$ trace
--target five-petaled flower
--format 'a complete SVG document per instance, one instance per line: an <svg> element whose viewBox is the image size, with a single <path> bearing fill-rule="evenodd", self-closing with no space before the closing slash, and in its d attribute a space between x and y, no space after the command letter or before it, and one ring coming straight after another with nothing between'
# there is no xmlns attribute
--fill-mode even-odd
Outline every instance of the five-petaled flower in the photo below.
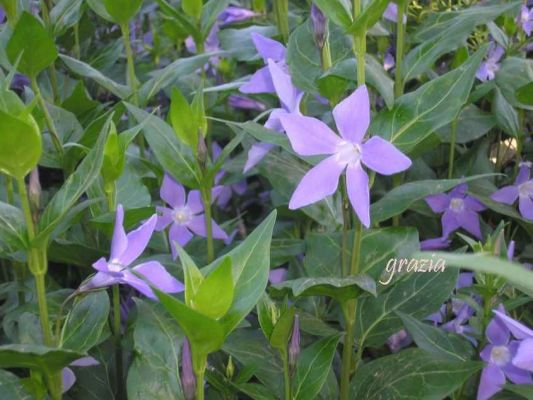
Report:
<svg viewBox="0 0 533 400"><path fill-rule="evenodd" d="M479 80L483 82L491 80L495 78L496 73L500 67L499 62L504 55L505 51L502 47L498 45L493 42L491 42L486 60L482 62L476 72L476 76Z"/></svg>
<svg viewBox="0 0 533 400"><path fill-rule="evenodd" d="M298 185L289 202L289 209L297 209L316 202L334 193L337 189L340 176L346 169L346 186L349 199L357 215L364 226L370 227L370 205L369 178L362 165L384 175L391 175L408 169L411 165L411 160L397 149L394 145L378 136L374 136L364 142L364 138L370 123L370 106L367 88L363 85L333 109L333 117L340 135L336 135L326 124L315 118L293 114L282 115L280 119L295 152L302 156L329 155L307 172Z"/></svg>
<svg viewBox="0 0 533 400"><path fill-rule="evenodd" d="M481 239L481 234L479 218L477 213L486 209L484 205L476 199L467 195L468 185L464 183L457 186L447 194L442 193L426 197L425 200L429 206L434 212L443 214L441 220L442 224L443 238L447 238L451 233L460 228L464 229L473 235L477 238Z"/></svg>
<svg viewBox="0 0 533 400"><path fill-rule="evenodd" d="M197 190L191 190L187 197L184 187L172 178L169 174L165 174L160 191L161 199L165 201L171 208L165 207L156 207L159 215L155 229L160 232L170 225L168 235L173 259L177 258L178 254L174 241L183 247L191 240L194 234L204 237L207 237L206 224L204 210L200 192ZM227 234L212 220L212 228L213 238L224 240L228 238Z"/></svg>
<svg viewBox="0 0 533 400"><path fill-rule="evenodd" d="M115 225L111 245L109 261L102 257L92 265L98 272L85 284L80 287L82 291L119 284L129 285L151 299L157 299L150 286L151 284L163 292L176 293L184 290L184 285L167 272L164 266L157 261L147 261L131 268L129 267L144 251L153 233L157 220L155 214L138 228L126 234L123 226L124 212L122 205L117 206Z"/></svg>
<svg viewBox="0 0 533 400"><path fill-rule="evenodd" d="M491 195L492 200L510 205L514 204L518 198L519 204L519 211L523 217L529 220L533 220L533 179L530 179L531 162L523 162L520 166L519 172L513 185L506 186L500 189Z"/></svg>

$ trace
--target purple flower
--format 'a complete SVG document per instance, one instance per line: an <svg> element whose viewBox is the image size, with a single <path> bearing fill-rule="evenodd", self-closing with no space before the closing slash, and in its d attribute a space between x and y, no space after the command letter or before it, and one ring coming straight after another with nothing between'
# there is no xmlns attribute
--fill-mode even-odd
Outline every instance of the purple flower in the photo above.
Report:
<svg viewBox="0 0 533 400"><path fill-rule="evenodd" d="M217 174L215 178L214 182L216 186L212 190L212 195L213 199L219 207L223 209L226 208L234 193L238 195L242 195L246 192L247 188L247 184L245 180L243 180L237 183L226 185L221 185L220 183L224 177L226 173L222 168ZM213 160L217 160L222 150L219 145L214 141L212 145Z"/></svg>
<svg viewBox="0 0 533 400"><path fill-rule="evenodd" d="M238 95L230 95L228 99L229 105L233 108L247 109L250 110L265 111L266 107L263 103L253 99L246 97Z"/></svg>
<svg viewBox="0 0 533 400"><path fill-rule="evenodd" d="M69 367L63 368L61 372L62 380L62 393L65 393L70 390L76 381L76 377L74 373L70 367L87 367L99 365L100 364L95 358L88 356L87 357L83 357L69 364Z"/></svg>
<svg viewBox="0 0 533 400"><path fill-rule="evenodd" d="M389 142L378 136L373 137L364 142L363 140L370 123L370 106L367 88L363 85L333 109L333 117L341 136L336 135L328 126L318 119L294 114L283 115L280 119L295 152L302 156L329 155L307 172L298 185L289 202L289 209L297 209L316 202L334 193L337 189L340 176L346 169L346 181L348 196L353 208L364 226L370 227L370 205L369 178L363 168L363 164L369 168L383 175L390 175L409 169L412 161Z"/></svg>
<svg viewBox="0 0 533 400"><path fill-rule="evenodd" d="M513 365L519 368L533 372L533 330L529 328L517 321L511 318L501 311L493 310L497 317L503 322L513 335L517 339L521 340L516 353L512 361Z"/></svg>
<svg viewBox="0 0 533 400"><path fill-rule="evenodd" d="M225 25L237 22L241 22L255 17L260 15L260 14L245 8L234 6L229 6L217 17L218 21L223 25Z"/></svg>
<svg viewBox="0 0 533 400"><path fill-rule="evenodd" d="M484 400L488 399L496 393L501 390L507 379L516 384L531 384L533 381L529 372L513 365L512 361L516 356L520 359L532 359L531 354L519 349L520 341L511 340L510 331L506 324L502 322L501 317L496 317L491 320L486 330L486 334L489 344L481 351L480 355L486 365L482 372L476 400ZM504 307L500 305L499 309L500 313L505 314Z"/></svg>
<svg viewBox="0 0 533 400"><path fill-rule="evenodd" d="M268 60L268 68L274 86L282 107L273 110L265 124L265 128L278 132L283 132L284 130L280 121L281 117L291 114L300 115L300 103L304 93L293 85L290 75L283 70L280 65L271 60ZM246 173L250 170L262 160L274 146L266 143L256 143L250 148L243 172Z"/></svg>
<svg viewBox="0 0 533 400"><path fill-rule="evenodd" d="M261 68L254 73L249 81L239 88L240 92L248 94L253 93L273 93L276 91L272 79L270 70L268 67L268 61L271 60L276 63L279 63L281 68L286 71L287 67L285 62L286 54L286 48L280 43L272 39L263 36L254 32L251 34L252 40L258 52L267 66Z"/></svg>
<svg viewBox="0 0 533 400"><path fill-rule="evenodd" d="M412 337L409 334L404 328L389 337L387 340L387 344L392 353L396 353L402 349L410 345L413 341Z"/></svg>
<svg viewBox="0 0 533 400"><path fill-rule="evenodd" d="M481 63L476 73L476 77L483 82L493 80L497 71L498 71L500 67L499 63L498 63L503 56L505 51L502 47L498 45L493 42L491 42L486 60Z"/></svg>
<svg viewBox="0 0 533 400"><path fill-rule="evenodd" d="M276 284L280 283L284 281L286 277L288 272L286 268L278 268L276 269L272 269L269 273L269 282L272 284Z"/></svg>
<svg viewBox="0 0 533 400"><path fill-rule="evenodd" d="M153 216L135 230L126 234L123 226L124 212L122 205L118 204L109 260L102 257L92 265L98 271L87 284L82 285L81 290L86 290L118 284L129 285L151 299L157 299L147 281L160 290L169 293L175 293L183 291L183 285L167 272L164 266L155 260L142 263L132 268L128 268L143 252L147 246L157 222L157 215ZM142 276L145 280L141 279L138 275Z"/></svg>
<svg viewBox="0 0 533 400"><path fill-rule="evenodd" d="M383 15L384 18L392 22L396 23L398 18L398 7L396 3L390 2L384 12ZM405 14L403 17L403 21L404 25L407 21L407 18Z"/></svg>
<svg viewBox="0 0 533 400"><path fill-rule="evenodd" d="M31 86L29 78L27 76L17 73L16 72L11 83L11 89L21 91L25 90L24 89L24 87L29 87Z"/></svg>
<svg viewBox="0 0 533 400"><path fill-rule="evenodd" d="M533 31L533 8L528 8L526 4L522 4L521 11L518 18L518 22L526 34L526 36L530 36L532 31Z"/></svg>
<svg viewBox="0 0 533 400"><path fill-rule="evenodd" d="M477 345L477 341L470 335L475 333L475 329L470 326L468 322L474 313L474 309L465 302L461 301L456 301L452 300L452 309L456 317L442 325L442 329L449 332L455 333L459 335L463 336L471 342L475 346Z"/></svg>
<svg viewBox="0 0 533 400"><path fill-rule="evenodd" d="M476 199L470 196L466 195L468 188L467 184L464 183L457 186L447 194L437 194L426 197L425 201L434 212L439 213L443 213L441 221L443 233L442 237L447 237L456 230L462 227L477 238L481 239L481 234L479 218L477 213L486 209L484 205Z"/></svg>
<svg viewBox="0 0 533 400"><path fill-rule="evenodd" d="M4 23L6 18L6 14L4 8L0 6L0 24L3 24Z"/></svg>
<svg viewBox="0 0 533 400"><path fill-rule="evenodd" d="M490 196L492 200L511 205L518 199L519 203L519 210L523 218L530 220L533 220L533 179L530 179L530 175L531 163L527 162L525 163L521 163L518 175L517 176L513 185L507 186L500 189Z"/></svg>
<svg viewBox="0 0 533 400"><path fill-rule="evenodd" d="M191 352L189 342L185 337L183 344L182 351L181 378L181 382L183 389L184 395L186 400L193 400L195 397L196 379L193 370Z"/></svg>
<svg viewBox="0 0 533 400"><path fill-rule="evenodd" d="M207 237L206 228L206 224L203 205L200 192L197 190L191 190L186 198L184 187L176 181L169 175L165 174L160 191L161 199L165 201L171 208L165 207L157 207L158 214L157 223L155 227L156 231L161 231L170 225L168 236L173 258L176 259L178 254L174 241L183 247L191 240L194 234L204 237ZM227 235L212 219L213 238L223 240L227 239Z"/></svg>
<svg viewBox="0 0 533 400"><path fill-rule="evenodd" d="M383 66L386 72L392 69L395 65L395 59L391 51L387 51L385 54L384 59Z"/></svg>

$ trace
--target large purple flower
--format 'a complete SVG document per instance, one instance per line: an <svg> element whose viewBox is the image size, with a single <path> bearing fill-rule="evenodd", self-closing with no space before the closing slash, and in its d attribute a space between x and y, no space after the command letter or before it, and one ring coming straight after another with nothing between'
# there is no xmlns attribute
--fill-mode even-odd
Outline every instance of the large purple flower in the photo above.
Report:
<svg viewBox="0 0 533 400"><path fill-rule="evenodd" d="M289 209L297 209L316 202L334 193L337 189L340 176L346 169L346 181L348 196L353 208L361 221L368 228L370 224L370 205L369 178L362 165L384 175L390 175L409 169L412 161L389 142L378 136L363 141L370 122L370 106L367 88L363 85L333 109L333 116L340 136L336 135L327 125L318 119L294 114L283 115L280 119L295 152L302 156L329 155L307 172L298 185L289 202Z"/></svg>
<svg viewBox="0 0 533 400"><path fill-rule="evenodd" d="M496 315L507 327L516 339L521 340L517 351L512 361L513 365L519 368L533 372L533 330L527 327L521 323L511 318L501 311L497 310L492 310Z"/></svg>
<svg viewBox="0 0 533 400"><path fill-rule="evenodd" d="M204 237L207 237L204 209L199 190L192 190L186 197L185 188L170 176L170 175L165 174L160 191L160 197L171 207L156 207L159 215L155 229L160 232L170 225L168 235L173 259L177 258L178 254L174 241L183 247L191 240L194 234ZM213 238L224 240L229 236L212 220L212 224Z"/></svg>
<svg viewBox="0 0 533 400"><path fill-rule="evenodd" d="M507 186L500 189L490 196L495 201L511 205L518 199L519 203L519 209L522 216L527 219L533 220L533 179L530 179L530 175L531 163L527 162L521 164L518 174L513 185Z"/></svg>
<svg viewBox="0 0 533 400"><path fill-rule="evenodd" d="M265 128L270 129L276 132L283 132L284 128L281 124L280 120L284 115L291 114L301 115L300 110L300 104L304 93L293 85L290 75L283 70L279 65L271 60L268 60L268 68L270 72L273 84L281 104L281 108L274 109L265 123ZM267 143L256 143L250 148L243 172L246 173L262 160L274 146Z"/></svg>
<svg viewBox="0 0 533 400"><path fill-rule="evenodd" d="M466 194L468 186L464 183L457 186L447 194L439 194L428 196L425 200L429 206L434 212L443 214L441 220L443 233L442 237L446 238L454 231L462 227L477 238L481 239L481 234L479 218L477 213L486 209L484 205L476 199Z"/></svg>
<svg viewBox="0 0 533 400"><path fill-rule="evenodd" d="M286 56L286 49L281 43L254 32L251 34L252 40L259 54L267 65L261 68L254 73L249 81L241 86L239 90L243 93L274 93L275 89L270 70L268 67L268 61L270 60L280 64L281 68L285 70L287 69L285 60Z"/></svg>
<svg viewBox="0 0 533 400"><path fill-rule="evenodd" d="M533 381L529 372L513 365L512 360L516 357L532 358L531 354L519 349L520 342L515 340L511 340L510 331L506 324L499 318L493 318L487 327L486 334L489 343L480 353L481 359L487 363L482 372L476 400L484 400L488 399L496 393L501 390L507 379L516 384L531 384ZM505 310L500 305L499 312L505 315Z"/></svg>
<svg viewBox="0 0 533 400"><path fill-rule="evenodd" d="M491 42L490 46L486 60L481 63L476 73L476 77L483 82L494 79L496 72L500 69L499 63L505 52L503 48L493 42Z"/></svg>
<svg viewBox="0 0 533 400"><path fill-rule="evenodd" d="M93 267L98 271L89 282L81 286L79 290L87 290L119 284L129 285L149 298L156 299L149 283L164 292L175 293L183 291L183 284L168 273L163 265L156 261L148 261L131 268L130 266L143 252L147 246L157 222L157 216L154 215L134 231L126 234L123 226L124 212L122 205L117 206L115 225L111 245L109 261L103 257L94 263Z"/></svg>
<svg viewBox="0 0 533 400"><path fill-rule="evenodd" d="M526 34L526 36L530 36L532 31L533 31L533 8L528 8L526 4L522 4L521 11L518 18L518 22Z"/></svg>

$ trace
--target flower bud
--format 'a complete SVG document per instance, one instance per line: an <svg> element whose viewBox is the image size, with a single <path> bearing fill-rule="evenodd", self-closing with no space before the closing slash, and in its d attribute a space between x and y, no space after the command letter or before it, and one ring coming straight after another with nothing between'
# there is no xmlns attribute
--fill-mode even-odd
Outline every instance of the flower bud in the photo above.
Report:
<svg viewBox="0 0 533 400"><path fill-rule="evenodd" d="M297 360L300 353L300 338L299 319L299 315L295 313L294 319L292 333L288 351L289 353L289 365L292 370L296 365Z"/></svg>
<svg viewBox="0 0 533 400"><path fill-rule="evenodd" d="M235 367L232 358L232 357L230 354L227 365L225 373L227 378L230 379L233 377L235 371Z"/></svg>
<svg viewBox="0 0 533 400"><path fill-rule="evenodd" d="M198 138L197 157L198 161L203 169L204 169L206 164L208 153L208 151L206 143L204 137L200 134L199 133Z"/></svg>
<svg viewBox="0 0 533 400"><path fill-rule="evenodd" d="M327 20L325 16L319 8L313 3L311 7L311 14L310 14L313 33L314 39L318 47L321 49L323 48L328 35L327 28Z"/></svg>
<svg viewBox="0 0 533 400"><path fill-rule="evenodd" d="M185 339L183 344L182 351L182 361L181 382L183 390L184 395L186 400L194 400L195 396L195 390L196 382L195 377L192 366L192 360L190 348L190 345L187 339Z"/></svg>

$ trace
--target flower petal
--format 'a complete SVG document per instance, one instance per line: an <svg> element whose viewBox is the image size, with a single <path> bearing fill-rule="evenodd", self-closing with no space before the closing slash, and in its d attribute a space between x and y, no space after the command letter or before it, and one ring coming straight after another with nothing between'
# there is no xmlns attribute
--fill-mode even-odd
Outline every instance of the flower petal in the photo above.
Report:
<svg viewBox="0 0 533 400"><path fill-rule="evenodd" d="M531 339L526 339L521 342L518 348L515 356L512 361L513 365L524 370L528 371L533 372L533 338L529 338Z"/></svg>
<svg viewBox="0 0 533 400"><path fill-rule="evenodd" d="M62 393L65 393L70 390L75 383L76 381L76 377L74 373L70 368L66 367L61 370L62 389Z"/></svg>
<svg viewBox="0 0 533 400"><path fill-rule="evenodd" d="M425 200L429 207L436 213L442 213L447 209L448 209L450 202L450 197L446 194L442 193L440 194L430 195L425 198Z"/></svg>
<svg viewBox="0 0 533 400"><path fill-rule="evenodd" d="M321 200L335 192L338 186L339 177L346 166L339 164L336 160L336 156L330 156L319 163L308 171L303 177L296 188L289 202L289 209L293 210L303 207Z"/></svg>
<svg viewBox="0 0 533 400"><path fill-rule="evenodd" d="M369 183L368 176L360 164L347 167L346 179L346 183L348 195L350 202L361 222L364 226L368 228L370 224L370 202Z"/></svg>
<svg viewBox="0 0 533 400"><path fill-rule="evenodd" d="M160 191L160 197L169 205L173 208L182 207L185 203L185 190L183 186L167 173L165 173Z"/></svg>
<svg viewBox="0 0 533 400"><path fill-rule="evenodd" d="M191 190L188 195L187 201L187 205L191 210L195 215L204 211L204 208L200 191L198 190Z"/></svg>
<svg viewBox="0 0 533 400"><path fill-rule="evenodd" d="M515 185L519 185L529 180L530 176L530 170L531 172L530 164L526 162L527 163L521 163L517 176L514 183Z"/></svg>
<svg viewBox="0 0 533 400"><path fill-rule="evenodd" d="M126 250L128 246L128 242L125 231L123 226L124 214L124 210L121 204L119 204L116 211L115 222L111 245L110 260L118 259L122 253Z"/></svg>
<svg viewBox="0 0 533 400"><path fill-rule="evenodd" d="M169 242L173 259L177 258L178 254L175 243L176 241L182 248L192 239L193 235L186 227L176 224L172 224L169 230L168 236L169 238Z"/></svg>
<svg viewBox="0 0 533 400"><path fill-rule="evenodd" d="M275 269L272 269L269 273L269 282L272 284L276 284L280 283L284 281L288 272L286 268L279 268Z"/></svg>
<svg viewBox="0 0 533 400"><path fill-rule="evenodd" d="M353 143L361 143L368 128L370 123L370 108L368 90L364 84L355 90L351 95L339 103L333 110L333 115L338 131L344 139Z"/></svg>
<svg viewBox="0 0 533 400"><path fill-rule="evenodd" d="M281 69L277 63L272 60L268 60L268 66L272 79L273 84L280 101L285 109L290 112L296 111L300 105L298 100L301 96L301 91L296 88L293 84L289 74Z"/></svg>
<svg viewBox="0 0 533 400"><path fill-rule="evenodd" d="M70 366L81 367L86 367L100 365L99 361L94 358L90 356L86 356L74 361L70 365Z"/></svg>
<svg viewBox="0 0 533 400"><path fill-rule="evenodd" d="M516 201L519 195L517 186L507 186L500 189L494 193L490 196L492 200L502 203L506 204L511 205Z"/></svg>
<svg viewBox="0 0 533 400"><path fill-rule="evenodd" d="M401 152L391 143L378 136L374 136L362 145L362 162L371 169L383 175L391 175L408 169L412 164L411 160Z"/></svg>
<svg viewBox="0 0 533 400"><path fill-rule="evenodd" d="M506 381L505 376L502 370L497 366L493 364L489 364L484 368L482 372L477 395L477 400L487 400L491 397L496 393L501 390Z"/></svg>
<svg viewBox="0 0 533 400"><path fill-rule="evenodd" d="M99 288L106 287L119 283L119 278L115 277L103 272L98 272L86 283L81 285L79 289L82 291L85 291Z"/></svg>
<svg viewBox="0 0 533 400"><path fill-rule="evenodd" d="M529 328L521 323L508 316L504 312L497 310L493 310L498 319L500 319L511 332L515 338L520 339L533 338L533 330Z"/></svg>
<svg viewBox="0 0 533 400"><path fill-rule="evenodd" d="M443 237L448 237L449 235L460 227L460 223L457 219L455 213L449 210L446 210L443 214L441 218Z"/></svg>
<svg viewBox="0 0 533 400"><path fill-rule="evenodd" d="M264 125L265 128L278 132L284 132L284 129L282 125L281 126L280 117L289 113L284 109L282 108L273 109Z"/></svg>
<svg viewBox="0 0 533 400"><path fill-rule="evenodd" d="M160 290L167 293L176 293L184 291L184 285L170 274L168 272L163 265L162 265L157 261L149 261L138 265L133 268L133 271L140 274L149 282Z"/></svg>
<svg viewBox="0 0 533 400"><path fill-rule="evenodd" d="M286 49L284 45L279 42L254 32L251 35L254 45L266 64L270 58L276 62L284 61L286 56Z"/></svg>
<svg viewBox="0 0 533 400"><path fill-rule="evenodd" d="M533 384L533 380L530 373L526 370L517 367L511 363L509 363L503 367L503 370L508 379L515 384ZM530 354L525 356L528 356L531 364L533 361L532 353L528 353Z"/></svg>
<svg viewBox="0 0 533 400"><path fill-rule="evenodd" d="M465 210L458 215L456 217L462 227L467 231L476 237L476 238L481 239L482 235L481 234L479 217L477 213L473 211Z"/></svg>
<svg viewBox="0 0 533 400"><path fill-rule="evenodd" d="M533 220L533 200L531 197L521 196L519 200L519 209L521 214L523 218L530 220Z"/></svg>
<svg viewBox="0 0 533 400"><path fill-rule="evenodd" d="M482 211L486 209L485 205L475 198L471 196L466 196L464 200L464 205L465 203L466 208L472 211L478 212Z"/></svg>
<svg viewBox="0 0 533 400"><path fill-rule="evenodd" d="M332 154L336 152L337 147L341 140L328 126L318 119L292 114L287 114L280 117L281 123L288 137L295 152L303 156L308 156Z"/></svg>
<svg viewBox="0 0 533 400"><path fill-rule="evenodd" d="M98 271L105 272L109 272L109 270L108 263L104 257L102 257L92 264L93 268L94 268Z"/></svg>
<svg viewBox="0 0 533 400"><path fill-rule="evenodd" d="M136 229L127 234L128 246L126 250L119 258L120 264L127 266L142 254L148 244L153 233L157 222L157 216L153 214L153 216Z"/></svg>
<svg viewBox="0 0 533 400"><path fill-rule="evenodd" d="M193 217L187 226L191 230L196 234L203 237L207 237L205 214L201 214L203 215L198 215ZM218 226L214 220L211 220L211 225L213 236L213 238L217 239L224 240L228 238L227 234Z"/></svg>
<svg viewBox="0 0 533 400"><path fill-rule="evenodd" d="M251 77L249 81L240 86L239 91L242 93L250 94L259 93L274 93L275 91L274 85L268 67L263 67L255 72Z"/></svg>
<svg viewBox="0 0 533 400"><path fill-rule="evenodd" d="M510 331L506 326L501 320L497 318L493 318L489 323L486 330L486 336L491 344L499 346L508 344L510 337Z"/></svg>
<svg viewBox="0 0 533 400"><path fill-rule="evenodd" d="M257 143L252 145L248 153L247 160L245 164L243 172L246 173L250 171L254 167L263 159L274 146L270 144L264 143Z"/></svg>
<svg viewBox="0 0 533 400"><path fill-rule="evenodd" d="M123 277L121 280L121 283L131 286L142 294L151 299L156 300L157 298L147 283L137 276L130 271L125 270Z"/></svg>
<svg viewBox="0 0 533 400"><path fill-rule="evenodd" d="M443 249L448 248L450 245L451 241L449 240L445 237L441 237L437 238L434 238L425 240L421 242L420 243L420 247L422 251L425 251Z"/></svg>
<svg viewBox="0 0 533 400"><path fill-rule="evenodd" d="M158 207L160 206L156 207L157 215L157 221L155 229L157 231L161 231L165 229L173 220L172 215L172 210L168 208L164 207Z"/></svg>

